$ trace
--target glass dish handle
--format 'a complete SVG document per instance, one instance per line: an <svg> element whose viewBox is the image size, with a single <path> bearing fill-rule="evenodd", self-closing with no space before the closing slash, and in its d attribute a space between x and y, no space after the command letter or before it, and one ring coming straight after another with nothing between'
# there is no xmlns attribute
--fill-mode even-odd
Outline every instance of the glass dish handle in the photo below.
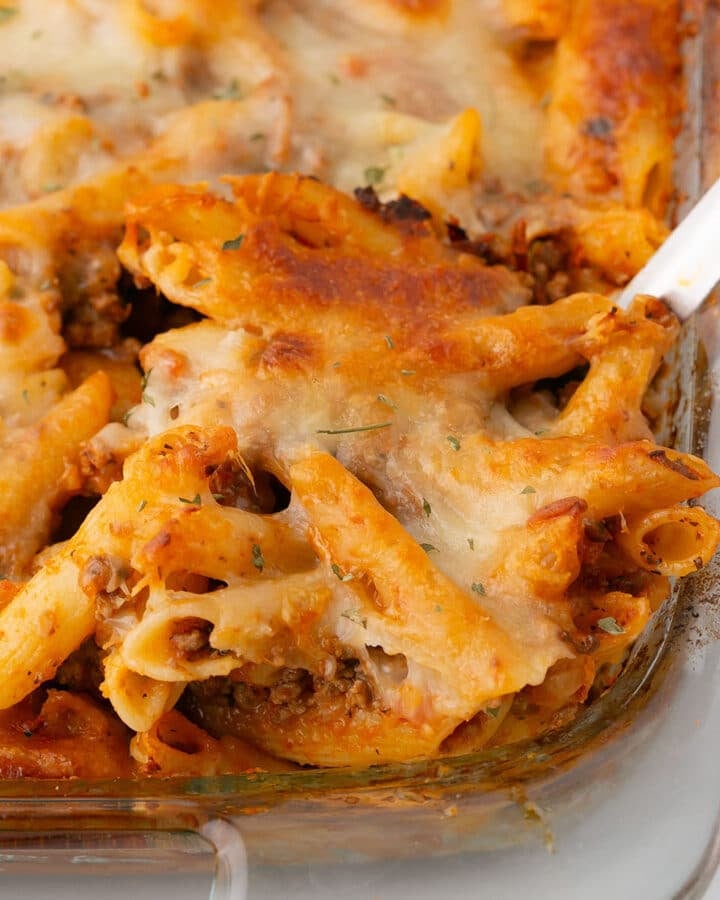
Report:
<svg viewBox="0 0 720 900"><path fill-rule="evenodd" d="M237 828L225 819L215 818L206 822L198 829L201 836L206 839L215 851L215 873L210 900L246 900L248 889L247 864L247 856L243 839Z"/></svg>
<svg viewBox="0 0 720 900"><path fill-rule="evenodd" d="M53 823L47 831L0 830L0 874L3 896L21 896L26 900L45 900L49 895L58 900L80 900L101 897L106 899L152 896L157 900L246 900L248 892L247 859L243 838L238 829L226 818L210 818L186 827L173 828L113 827L92 828L71 819Z"/></svg>

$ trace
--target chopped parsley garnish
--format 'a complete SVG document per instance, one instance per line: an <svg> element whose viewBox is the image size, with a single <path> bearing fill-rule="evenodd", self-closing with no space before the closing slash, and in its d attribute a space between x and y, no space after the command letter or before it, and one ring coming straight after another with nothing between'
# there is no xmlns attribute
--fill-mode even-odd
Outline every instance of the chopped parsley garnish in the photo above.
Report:
<svg viewBox="0 0 720 900"><path fill-rule="evenodd" d="M597 625L601 630L607 633L616 635L625 633L625 629L620 625L614 617L605 617L598 620Z"/></svg>
<svg viewBox="0 0 720 900"><path fill-rule="evenodd" d="M467 538L467 542L469 546L470 549L474 551L474 539L472 538Z"/></svg>
<svg viewBox="0 0 720 900"><path fill-rule="evenodd" d="M194 505L201 505L202 501L199 492L191 499L180 497L178 498L180 502L187 504Z"/></svg>
<svg viewBox="0 0 720 900"><path fill-rule="evenodd" d="M18 9L11 7L0 7L0 23L4 22L8 20L18 13Z"/></svg>
<svg viewBox="0 0 720 900"><path fill-rule="evenodd" d="M340 79L337 74L331 72L329 73L328 74L328 78L331 83L337 87L340 83Z"/></svg>
<svg viewBox="0 0 720 900"><path fill-rule="evenodd" d="M222 250L225 251L236 250L240 248L244 240L245 234L241 234L236 237L232 239L226 240L222 245Z"/></svg>
<svg viewBox="0 0 720 900"><path fill-rule="evenodd" d="M389 107L396 107L396 99L392 96L384 93L380 94L380 98L385 105Z"/></svg>
<svg viewBox="0 0 720 900"><path fill-rule="evenodd" d="M42 190L46 193L51 193L56 192L62 190L63 186L61 183L51 182L53 183L47 183L42 186Z"/></svg>
<svg viewBox="0 0 720 900"><path fill-rule="evenodd" d="M432 513L432 509L430 504L427 499L423 497L422 500L422 507L425 515L429 517Z"/></svg>
<svg viewBox="0 0 720 900"><path fill-rule="evenodd" d="M485 710L486 714L496 719L500 711L500 707L487 707Z"/></svg>
<svg viewBox="0 0 720 900"><path fill-rule="evenodd" d="M141 398L142 402L146 403L154 407L155 403L154 399L149 395L148 395L146 390L152 369L149 369L143 376L141 380Z"/></svg>
<svg viewBox="0 0 720 900"><path fill-rule="evenodd" d="M29 402L30 402L28 389L23 389L22 392L22 396L25 402L25 403L29 404Z"/></svg>
<svg viewBox="0 0 720 900"><path fill-rule="evenodd" d="M439 604L435 604L434 611L435 609L435 612L439 613L443 611L443 607Z"/></svg>
<svg viewBox="0 0 720 900"><path fill-rule="evenodd" d="M434 552L432 551L437 551L437 548L433 545L429 543L420 543L420 547L427 553Z"/></svg>
<svg viewBox="0 0 720 900"><path fill-rule="evenodd" d="M213 93L213 99L239 99L241 95L238 79L233 78L225 89Z"/></svg>
<svg viewBox="0 0 720 900"><path fill-rule="evenodd" d="M410 376L415 375L415 371L413 370L408 370L404 369L399 373L403 376Z"/></svg>
<svg viewBox="0 0 720 900"><path fill-rule="evenodd" d="M364 177L367 184L372 185L378 185L383 181L386 169L376 166L371 166L364 170Z"/></svg>
<svg viewBox="0 0 720 900"><path fill-rule="evenodd" d="M536 493L536 489L532 486L531 485L527 485L520 491L521 495L525 495L532 494Z"/></svg>
<svg viewBox="0 0 720 900"><path fill-rule="evenodd" d="M315 433L322 434L335 435L362 432L386 428L393 424L390 422L385 422L376 424L336 429L317 429Z"/></svg>
<svg viewBox="0 0 720 900"><path fill-rule="evenodd" d="M267 137L266 136L263 132L255 132L255 133L251 135L250 140L254 142L257 141L263 140Z"/></svg>
<svg viewBox="0 0 720 900"><path fill-rule="evenodd" d="M265 563L261 548L258 544L253 544L252 549L252 561L255 568L260 572L264 570Z"/></svg>
<svg viewBox="0 0 720 900"><path fill-rule="evenodd" d="M390 335L385 335L385 341L389 349L394 349L395 345L393 340Z"/></svg>
<svg viewBox="0 0 720 900"><path fill-rule="evenodd" d="M147 503L146 499L142 499L137 508L137 512L141 512L145 507Z"/></svg>
<svg viewBox="0 0 720 900"><path fill-rule="evenodd" d="M367 628L367 618L362 615L360 609L350 609L342 612L341 616L356 624L360 625L364 628Z"/></svg>
<svg viewBox="0 0 720 900"><path fill-rule="evenodd" d="M448 443L449 443L454 451L459 451L461 446L460 442L456 437L452 435L448 435L447 438Z"/></svg>
<svg viewBox="0 0 720 900"><path fill-rule="evenodd" d="M207 277L202 279L201 279L196 282L192 285L192 289L198 289L207 285L212 282L212 278Z"/></svg>
<svg viewBox="0 0 720 900"><path fill-rule="evenodd" d="M482 596L486 596L486 591L484 585L480 582L473 582L471 586L472 591Z"/></svg>
<svg viewBox="0 0 720 900"><path fill-rule="evenodd" d="M348 582L353 580L354 576L350 573L343 573L337 564L333 563L331 567L332 571L341 582Z"/></svg>
<svg viewBox="0 0 720 900"><path fill-rule="evenodd" d="M398 408L394 401L386 395L382 394L377 394L377 400L383 403L395 411Z"/></svg>

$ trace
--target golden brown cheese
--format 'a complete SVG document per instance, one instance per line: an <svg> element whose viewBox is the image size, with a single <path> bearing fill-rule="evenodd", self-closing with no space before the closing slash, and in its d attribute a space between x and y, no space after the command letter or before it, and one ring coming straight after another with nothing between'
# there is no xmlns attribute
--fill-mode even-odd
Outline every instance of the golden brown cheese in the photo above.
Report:
<svg viewBox="0 0 720 900"><path fill-rule="evenodd" d="M605 196L618 192L629 208L644 206L659 214L666 208L672 192L672 142L679 126L680 50L676 25L680 4L661 0L641 0L633 3L584 0L573 4L570 25L558 42L555 75L548 115L549 165L560 183L576 195Z"/></svg>

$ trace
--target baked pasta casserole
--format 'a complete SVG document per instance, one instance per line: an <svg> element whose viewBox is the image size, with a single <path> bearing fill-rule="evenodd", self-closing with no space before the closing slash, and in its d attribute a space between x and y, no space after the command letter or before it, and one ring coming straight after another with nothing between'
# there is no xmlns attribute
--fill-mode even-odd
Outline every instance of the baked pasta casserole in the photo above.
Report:
<svg viewBox="0 0 720 900"><path fill-rule="evenodd" d="M669 593L670 580L706 565L720 540L720 525L692 501L720 482L701 459L655 443L653 380L678 333L679 323L660 299L640 295L625 312L612 299L664 240L674 201L673 148L680 123L682 11L675 0L358 0L350 5L331 0L6 0L1 7L0 178L0 773L5 777L101 777L282 771L301 766L355 766L475 752L559 729L618 678L635 639Z"/></svg>

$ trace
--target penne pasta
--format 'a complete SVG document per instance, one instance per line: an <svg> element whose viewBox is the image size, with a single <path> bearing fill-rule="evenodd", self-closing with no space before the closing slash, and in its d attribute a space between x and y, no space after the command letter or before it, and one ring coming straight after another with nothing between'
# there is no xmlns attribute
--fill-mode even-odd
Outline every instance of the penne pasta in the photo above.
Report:
<svg viewBox="0 0 720 900"><path fill-rule="evenodd" d="M0 13L0 45L8 74L0 100L3 156L0 198L0 776L194 776L288 772L300 766L363 766L473 753L561 728L620 676L634 642L661 608L671 580L707 565L720 540L720 524L694 504L720 480L700 458L656 443L643 401L680 329L662 300L641 295L624 311L613 300L668 234L674 139L679 112L681 9L676 0L579 0L382 0L297 2L57 3L25 2ZM80 742L109 748L93 755Z"/></svg>

